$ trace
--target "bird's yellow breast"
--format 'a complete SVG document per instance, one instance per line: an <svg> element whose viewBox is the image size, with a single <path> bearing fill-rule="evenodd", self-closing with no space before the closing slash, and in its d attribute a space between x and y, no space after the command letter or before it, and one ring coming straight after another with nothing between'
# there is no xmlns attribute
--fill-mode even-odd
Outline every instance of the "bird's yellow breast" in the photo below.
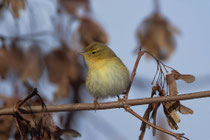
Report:
<svg viewBox="0 0 210 140"><path fill-rule="evenodd" d="M95 61L95 63L90 62L88 63L87 61L88 67L88 72L86 81L86 85L89 91L94 97L98 97L105 98L109 96L115 96L122 93L127 87L129 83L129 74L127 69L118 57L114 57L112 58L111 58Z"/></svg>

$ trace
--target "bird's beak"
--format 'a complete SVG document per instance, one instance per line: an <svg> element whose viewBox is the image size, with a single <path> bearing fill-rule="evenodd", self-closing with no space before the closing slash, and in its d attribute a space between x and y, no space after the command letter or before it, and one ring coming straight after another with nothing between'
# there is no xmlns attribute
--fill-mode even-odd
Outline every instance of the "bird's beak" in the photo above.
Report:
<svg viewBox="0 0 210 140"><path fill-rule="evenodd" d="M85 54L85 52L81 52L80 55L84 56Z"/></svg>

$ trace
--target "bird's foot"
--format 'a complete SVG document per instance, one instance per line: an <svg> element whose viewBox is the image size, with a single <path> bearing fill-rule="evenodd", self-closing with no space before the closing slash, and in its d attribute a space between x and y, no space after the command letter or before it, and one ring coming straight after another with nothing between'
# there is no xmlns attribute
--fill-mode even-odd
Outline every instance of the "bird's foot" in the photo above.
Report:
<svg viewBox="0 0 210 140"><path fill-rule="evenodd" d="M117 94L118 102L119 102L123 104L124 106L126 104L126 100L124 98L120 98L119 94L118 96Z"/></svg>
<svg viewBox="0 0 210 140"><path fill-rule="evenodd" d="M98 102L97 98L93 100L95 101L92 103L94 103L94 107L95 111L99 108L100 108L100 104Z"/></svg>

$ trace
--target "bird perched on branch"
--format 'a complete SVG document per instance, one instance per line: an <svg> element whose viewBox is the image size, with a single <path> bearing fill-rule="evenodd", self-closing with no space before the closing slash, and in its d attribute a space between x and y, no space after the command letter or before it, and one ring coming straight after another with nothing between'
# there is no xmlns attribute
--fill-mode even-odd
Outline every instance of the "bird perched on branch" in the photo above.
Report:
<svg viewBox="0 0 210 140"><path fill-rule="evenodd" d="M88 89L91 95L95 98L94 103L97 104L97 99L100 98L105 98L118 96L119 97L118 95L124 93L127 88L129 84L129 74L128 70L121 60L116 55L110 48L103 44L101 43L95 42L86 47L85 52L81 53L84 57L87 65L88 67L88 71L86 79L86 86Z"/></svg>

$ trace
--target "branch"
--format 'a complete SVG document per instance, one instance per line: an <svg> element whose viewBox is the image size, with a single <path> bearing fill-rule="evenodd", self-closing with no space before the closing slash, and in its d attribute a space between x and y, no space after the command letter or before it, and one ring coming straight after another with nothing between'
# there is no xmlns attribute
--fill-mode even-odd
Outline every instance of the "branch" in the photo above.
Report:
<svg viewBox="0 0 210 140"><path fill-rule="evenodd" d="M46 106L46 112L57 112L72 111L91 110L100 110L118 108L124 108L124 104L121 102L115 101L117 102L111 102L99 103L101 107L95 108L95 105L91 103L86 103L70 104L58 105L54 105ZM197 92L173 96L156 97L150 98L134 99L126 101L126 104L131 106L142 105L153 103L165 102L172 101L185 100L201 98L210 97L210 90L207 91ZM25 107L20 107L19 110L21 113L26 114L35 113L39 113L43 112L42 107L43 106L31 106L31 108L30 109ZM0 116L3 115L13 115L15 112L14 107L10 107L12 108L6 108L0 109Z"/></svg>
<svg viewBox="0 0 210 140"><path fill-rule="evenodd" d="M142 52L141 50L138 54L134 67L131 75L130 82L129 86L128 87L126 90L126 92L124 98L126 101L128 99L128 95L132 84L135 76L136 75L136 71L140 60L141 58L144 54L143 50Z"/></svg>

